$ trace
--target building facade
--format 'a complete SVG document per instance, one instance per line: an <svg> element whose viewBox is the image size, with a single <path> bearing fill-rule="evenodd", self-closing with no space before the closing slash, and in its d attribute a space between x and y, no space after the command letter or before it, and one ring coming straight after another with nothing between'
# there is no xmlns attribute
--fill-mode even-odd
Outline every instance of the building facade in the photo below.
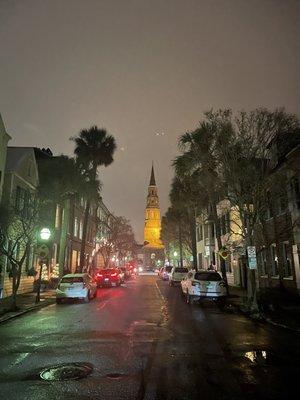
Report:
<svg viewBox="0 0 300 400"><path fill-rule="evenodd" d="M5 126L2 118L0 113L0 202L2 201L1 200L3 189L5 171L7 148L8 141L12 138L10 136L6 131Z"/></svg>
<svg viewBox="0 0 300 400"><path fill-rule="evenodd" d="M38 172L35 156L34 149L30 147L8 147L7 152L2 199L3 203L11 207L17 212L27 209L27 206L36 192L39 183ZM19 293L31 292L33 288L34 277L27 274L35 264L36 260L33 247L31 247L23 267L19 290ZM7 258L3 256L2 259L1 287L2 297L10 296L12 289L11 277L8 272L9 267ZM24 250L21 248L16 248L16 258L20 259ZM19 218L26 218L24 215Z"/></svg>

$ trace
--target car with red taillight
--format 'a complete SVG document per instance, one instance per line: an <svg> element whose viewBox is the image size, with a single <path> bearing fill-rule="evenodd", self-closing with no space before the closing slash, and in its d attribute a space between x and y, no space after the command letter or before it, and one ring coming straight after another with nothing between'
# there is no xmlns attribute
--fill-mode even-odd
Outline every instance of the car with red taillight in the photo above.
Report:
<svg viewBox="0 0 300 400"><path fill-rule="evenodd" d="M99 270L95 277L97 283L97 287L112 286L120 286L121 284L121 278L119 270L116 268L109 268L105 269Z"/></svg>
<svg viewBox="0 0 300 400"><path fill-rule="evenodd" d="M210 299L216 301L218 305L222 306L225 305L226 297L226 285L221 276L218 272L214 271L204 270L198 271L190 271L186 276L181 282L182 293L186 299L186 302L190 304L197 300L206 299Z"/></svg>
<svg viewBox="0 0 300 400"><path fill-rule="evenodd" d="M89 274L85 273L77 273L75 274L70 274L64 275L60 281L56 290L56 301L59 305L64 299L81 299L85 301L85 302L89 302L92 298L96 297L97 291L97 286L95 281Z"/></svg>

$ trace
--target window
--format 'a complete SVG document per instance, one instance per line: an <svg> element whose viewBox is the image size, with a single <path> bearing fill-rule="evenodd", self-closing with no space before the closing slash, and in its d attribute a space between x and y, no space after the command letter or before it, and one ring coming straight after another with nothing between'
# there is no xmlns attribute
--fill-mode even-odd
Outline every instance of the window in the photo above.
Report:
<svg viewBox="0 0 300 400"><path fill-rule="evenodd" d="M260 274L263 276L267 274L267 250L264 246L258 253L258 262Z"/></svg>
<svg viewBox="0 0 300 400"><path fill-rule="evenodd" d="M293 177L290 182L291 188L291 192L293 201L297 209L300 210L300 190L299 179L295 177Z"/></svg>
<svg viewBox="0 0 300 400"><path fill-rule="evenodd" d="M214 238L215 236L215 228L214 224L211 224L211 238Z"/></svg>
<svg viewBox="0 0 300 400"><path fill-rule="evenodd" d="M286 194L281 194L277 201L277 210L278 214L281 214L287 211L288 207L288 203L287 196Z"/></svg>
<svg viewBox="0 0 300 400"><path fill-rule="evenodd" d="M230 233L230 215L229 211L226 215L226 232L229 233Z"/></svg>
<svg viewBox="0 0 300 400"><path fill-rule="evenodd" d="M203 267L202 262L202 253L198 253L198 265L199 269L202 269L202 265Z"/></svg>
<svg viewBox="0 0 300 400"><path fill-rule="evenodd" d="M222 278L219 273L215 272L196 272L195 275L194 279L196 280L205 281L221 281L222 279Z"/></svg>
<svg viewBox="0 0 300 400"><path fill-rule="evenodd" d="M285 242L283 243L282 244L282 248L283 264L283 268L284 276L287 277L291 277L292 275L292 267L291 265L292 255L291 244L290 246L289 242Z"/></svg>
<svg viewBox="0 0 300 400"><path fill-rule="evenodd" d="M270 247L271 265L271 272L272 276L278 276L278 256L276 246L276 244L272 244Z"/></svg>
<svg viewBox="0 0 300 400"><path fill-rule="evenodd" d="M204 237L205 239L209 237L208 230L208 226L206 223L204 226Z"/></svg>
<svg viewBox="0 0 300 400"><path fill-rule="evenodd" d="M61 209L59 205L57 205L56 208L55 223L55 228L59 228L60 226L60 211Z"/></svg>
<svg viewBox="0 0 300 400"><path fill-rule="evenodd" d="M188 269L183 267L179 267L179 268L176 267L174 271L174 272L179 273L188 273Z"/></svg>
<svg viewBox="0 0 300 400"><path fill-rule="evenodd" d="M82 283L83 281L83 277L78 276L80 277L74 276L75 277L70 276L72 277L66 277L62 278L61 283L72 283L70 284L77 283Z"/></svg>
<svg viewBox="0 0 300 400"><path fill-rule="evenodd" d="M80 221L79 226L79 239L82 239L83 231L83 223L84 222Z"/></svg>
<svg viewBox="0 0 300 400"><path fill-rule="evenodd" d="M203 240L203 236L202 225L198 226L197 227L197 241L201 241Z"/></svg>
<svg viewBox="0 0 300 400"><path fill-rule="evenodd" d="M78 235L78 219L76 216L74 219L74 230L73 234L76 238Z"/></svg>
<svg viewBox="0 0 300 400"><path fill-rule="evenodd" d="M232 272L231 263L230 261L226 259L225 262L225 264L226 272L230 273Z"/></svg>

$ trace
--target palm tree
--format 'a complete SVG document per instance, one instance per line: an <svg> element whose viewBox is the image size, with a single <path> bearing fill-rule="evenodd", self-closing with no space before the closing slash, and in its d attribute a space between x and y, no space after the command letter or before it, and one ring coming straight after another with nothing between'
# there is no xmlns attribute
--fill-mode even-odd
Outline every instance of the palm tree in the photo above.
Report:
<svg viewBox="0 0 300 400"><path fill-rule="evenodd" d="M85 129L81 130L78 136L71 138L75 143L75 148L74 152L78 161L85 171L88 181L92 186L97 180L97 170L99 166L104 165L105 167L109 165L113 162L113 155L116 149L116 143L114 137L108 134L105 129L100 129L96 126L93 126L89 129ZM86 204L84 216L83 230L82 237L80 257L80 267L84 269L85 263L85 251L89 216L91 205L96 198L89 193L86 196Z"/></svg>
<svg viewBox="0 0 300 400"><path fill-rule="evenodd" d="M227 109L216 114L210 113L206 113L206 120L202 121L196 130L185 134L180 137L179 144L182 154L175 159L173 163L176 173L180 180L191 179L191 187L198 187L198 195L206 198L206 204L210 205L211 214L210 216L214 223L216 228L216 237L218 244L218 249L222 248L221 234L217 211L217 206L219 199L225 191L225 184L220 172L222 165L219 158L218 148L231 140L232 131L231 128L231 114ZM220 257L221 272L228 291L225 261Z"/></svg>

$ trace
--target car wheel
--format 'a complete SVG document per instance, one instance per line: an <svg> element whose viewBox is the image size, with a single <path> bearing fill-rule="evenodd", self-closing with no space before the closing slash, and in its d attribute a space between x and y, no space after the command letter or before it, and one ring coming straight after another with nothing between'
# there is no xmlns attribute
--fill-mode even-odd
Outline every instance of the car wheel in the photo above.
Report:
<svg viewBox="0 0 300 400"><path fill-rule="evenodd" d="M84 302L87 303L89 303L90 299L90 291L88 291L88 292L85 298L84 297Z"/></svg>
<svg viewBox="0 0 300 400"><path fill-rule="evenodd" d="M224 298L220 298L216 300L216 303L219 309L222 310L223 310L226 304L226 299Z"/></svg>
<svg viewBox="0 0 300 400"><path fill-rule="evenodd" d="M57 297L56 302L57 304L61 304L62 303L62 299L58 299Z"/></svg>
<svg viewBox="0 0 300 400"><path fill-rule="evenodd" d="M194 300L193 296L190 295L188 291L186 297L186 302L188 305L192 305L194 304Z"/></svg>

